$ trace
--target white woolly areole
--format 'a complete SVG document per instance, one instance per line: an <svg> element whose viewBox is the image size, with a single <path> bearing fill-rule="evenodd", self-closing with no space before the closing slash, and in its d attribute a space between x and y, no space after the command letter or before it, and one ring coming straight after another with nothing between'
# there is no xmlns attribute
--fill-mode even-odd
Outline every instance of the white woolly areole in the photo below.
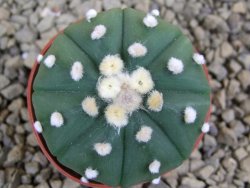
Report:
<svg viewBox="0 0 250 188"><path fill-rule="evenodd" d="M138 57L142 57L146 55L147 53L147 48L140 43L136 42L137 43L133 43L130 47L129 45L128 52L131 56L135 58Z"/></svg>
<svg viewBox="0 0 250 188"><path fill-rule="evenodd" d="M197 114L196 110L192 107L188 106L190 107L186 107L184 113L184 119L186 123L190 124L195 122Z"/></svg>
<svg viewBox="0 0 250 188"><path fill-rule="evenodd" d="M39 54L36 59L39 64L42 60L43 58L43 55L41 54Z"/></svg>
<svg viewBox="0 0 250 188"><path fill-rule="evenodd" d="M85 171L85 175L87 178L88 179L95 179L99 174L100 173L96 170L92 169L92 167L88 167Z"/></svg>
<svg viewBox="0 0 250 188"><path fill-rule="evenodd" d="M48 68L52 68L54 66L56 59L57 58L53 55L48 55L44 61L44 63Z"/></svg>
<svg viewBox="0 0 250 188"><path fill-rule="evenodd" d="M97 87L98 93L101 98L106 99L112 99L116 97L120 91L121 89L121 84L117 78L113 77L106 77L108 78L104 78L99 81L98 80Z"/></svg>
<svg viewBox="0 0 250 188"><path fill-rule="evenodd" d="M96 143L94 146L95 151L101 156L105 156L111 153L112 147L110 143Z"/></svg>
<svg viewBox="0 0 250 188"><path fill-rule="evenodd" d="M107 30L105 26L103 25L97 25L94 29L92 33L91 32L91 36L92 40L96 40L101 38L105 35Z"/></svg>
<svg viewBox="0 0 250 188"><path fill-rule="evenodd" d="M210 129L210 124L208 123L204 123L201 130L202 130L203 133L208 133Z"/></svg>
<svg viewBox="0 0 250 188"><path fill-rule="evenodd" d="M83 76L83 64L82 66L81 62L77 61L75 62L74 62L71 68L71 73L70 71L71 78L75 81L79 81Z"/></svg>
<svg viewBox="0 0 250 188"><path fill-rule="evenodd" d="M158 25L158 21L157 20L153 15L149 14L147 14L145 18L144 16L143 22L145 25L146 26L152 28L157 26Z"/></svg>
<svg viewBox="0 0 250 188"><path fill-rule="evenodd" d="M96 99L93 97L89 97L89 96L85 98L82 102L82 108L84 111L85 112L90 116L95 117L98 115L98 108L96 103Z"/></svg>
<svg viewBox="0 0 250 188"><path fill-rule="evenodd" d="M34 126L35 130L39 133L42 133L43 129L40 122L38 121L37 120L34 124Z"/></svg>
<svg viewBox="0 0 250 188"><path fill-rule="evenodd" d="M156 185L160 183L161 177L157 177L159 178L156 178L152 180L152 184L155 184Z"/></svg>
<svg viewBox="0 0 250 188"><path fill-rule="evenodd" d="M179 59L172 57L168 62L167 66L168 70L172 72L174 74L178 74L182 72L184 68L183 62Z"/></svg>
<svg viewBox="0 0 250 188"><path fill-rule="evenodd" d="M126 110L120 106L115 104L111 104L106 108L105 115L107 122L113 126L119 128L126 126L128 123L128 118Z"/></svg>
<svg viewBox="0 0 250 188"><path fill-rule="evenodd" d="M131 77L131 85L130 85L132 89L134 89L138 92L142 94L146 94L148 92L153 89L154 85L154 83L151 76L150 72L144 68L143 67L139 67L138 69L132 72Z"/></svg>
<svg viewBox="0 0 250 188"><path fill-rule="evenodd" d="M80 180L82 183L89 183L89 182L83 175Z"/></svg>
<svg viewBox="0 0 250 188"><path fill-rule="evenodd" d="M151 12L152 15L155 16L159 16L160 15L160 11L157 9L153 9Z"/></svg>
<svg viewBox="0 0 250 188"><path fill-rule="evenodd" d="M197 64L201 64L201 65L206 63L205 59L203 55L198 53L194 53L193 55L193 59Z"/></svg>
<svg viewBox="0 0 250 188"><path fill-rule="evenodd" d="M149 171L153 174L159 173L159 171L161 164L158 160L154 160L149 166Z"/></svg>
<svg viewBox="0 0 250 188"><path fill-rule="evenodd" d="M147 126L142 126L140 130L137 132L136 136L136 140L139 142L145 142L145 143L151 140L152 133L153 131L151 127Z"/></svg>
<svg viewBox="0 0 250 188"><path fill-rule="evenodd" d="M119 56L120 55L107 55L107 57L106 55L100 64L99 69L101 73L102 74L106 76L111 76L115 74L121 73L122 70L124 66L123 61Z"/></svg>
<svg viewBox="0 0 250 188"><path fill-rule="evenodd" d="M97 11L95 9L91 9L87 11L85 16L86 16L87 21L90 22L93 17L94 19L97 15Z"/></svg>
<svg viewBox="0 0 250 188"><path fill-rule="evenodd" d="M51 126L60 127L63 125L64 121L62 114L58 112L54 112L51 114L50 121Z"/></svg>
<svg viewBox="0 0 250 188"><path fill-rule="evenodd" d="M164 103L163 98L163 94L158 91L155 90L151 92L147 100L147 103L148 107L150 110L158 112L162 110L163 104Z"/></svg>

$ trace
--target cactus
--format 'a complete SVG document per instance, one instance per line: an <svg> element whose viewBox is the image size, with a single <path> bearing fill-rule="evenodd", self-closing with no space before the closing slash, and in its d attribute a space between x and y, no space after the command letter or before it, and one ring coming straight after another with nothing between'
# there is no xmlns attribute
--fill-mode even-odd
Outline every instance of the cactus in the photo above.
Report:
<svg viewBox="0 0 250 188"><path fill-rule="evenodd" d="M97 182L111 186L128 187L135 184L153 180L157 182L162 174L180 165L190 154L199 135L203 132L208 132L208 123L203 124L210 104L210 89L201 65L205 63L204 57L193 51L192 45L186 36L176 27L163 21L157 17L157 11L147 14L131 9L114 9L97 14L93 9L86 14L87 19L72 24L56 37L53 43L44 55L39 57L40 65L33 83L32 101L36 120L34 126L44 139L49 150L59 163L75 172L83 183L92 182Z"/></svg>

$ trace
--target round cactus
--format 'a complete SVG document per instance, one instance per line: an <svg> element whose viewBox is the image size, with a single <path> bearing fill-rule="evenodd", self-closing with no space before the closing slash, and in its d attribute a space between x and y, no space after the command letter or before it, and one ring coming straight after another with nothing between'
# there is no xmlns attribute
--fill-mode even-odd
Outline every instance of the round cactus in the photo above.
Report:
<svg viewBox="0 0 250 188"><path fill-rule="evenodd" d="M200 134L208 131L209 125L204 121L210 104L210 89L201 64L205 63L203 56L193 51L192 45L188 39L178 28L163 21L157 17L156 11L147 14L128 8L126 9L113 9L109 11L97 14L94 10L88 12L85 20L72 24L57 36L50 47L43 56L39 56L40 65L35 76L32 88L32 98L33 108L36 119L34 126L36 130L43 138L50 152L58 162L75 173L83 183L92 182L97 182L111 186L128 187L135 184L154 180L155 183L162 174L180 165L191 153L195 143Z"/></svg>

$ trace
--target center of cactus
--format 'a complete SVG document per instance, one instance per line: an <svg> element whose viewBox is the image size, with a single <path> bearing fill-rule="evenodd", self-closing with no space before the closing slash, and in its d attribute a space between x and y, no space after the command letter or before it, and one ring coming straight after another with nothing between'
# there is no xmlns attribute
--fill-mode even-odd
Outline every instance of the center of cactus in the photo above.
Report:
<svg viewBox="0 0 250 188"><path fill-rule="evenodd" d="M130 88L126 86L124 87L123 85L121 91L118 95L114 100L114 103L121 105L122 107L126 109L126 111L127 111L131 113L135 110L137 110L141 104L142 100L142 98L140 94L139 94L135 91Z"/></svg>
<svg viewBox="0 0 250 188"><path fill-rule="evenodd" d="M141 105L143 100L143 96L145 95L153 89L154 85L150 72L143 67L139 67L130 74L123 71L123 62L119 55L109 55L104 58L99 67L100 71L103 75L98 79L97 86L97 90L100 98L108 103L105 115L108 123L116 127L120 128L127 125L128 121L128 117L135 111L139 109Z"/></svg>
<svg viewBox="0 0 250 188"><path fill-rule="evenodd" d="M107 103L112 103L117 105L123 108L127 113L131 113L139 108L141 104L142 100L142 95L135 90L132 85L132 80L131 76L127 73L120 73L111 77L106 77L102 79L97 83L97 87L99 95L103 100L109 102ZM105 84L107 84L107 81L111 81L106 89ZM138 81L138 84L141 85L143 81Z"/></svg>

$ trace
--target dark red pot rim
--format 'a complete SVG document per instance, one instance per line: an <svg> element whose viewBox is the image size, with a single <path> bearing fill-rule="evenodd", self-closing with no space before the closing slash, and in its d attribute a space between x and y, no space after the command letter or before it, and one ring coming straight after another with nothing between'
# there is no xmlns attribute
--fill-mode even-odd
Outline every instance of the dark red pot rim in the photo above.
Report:
<svg viewBox="0 0 250 188"><path fill-rule="evenodd" d="M34 65L29 76L27 90L27 104L29 117L32 129L34 133L39 146L46 157L49 161L60 173L76 182L80 183L79 184L95 188L110 188L112 187L103 184L97 183L84 183L80 181L81 176L77 173L68 168L61 164L60 163L50 152L42 135L35 131L34 124L36 118L35 116L33 107L32 102L32 96L33 88L32 90L33 82L39 67L39 63L36 60ZM41 52L41 56L42 54L43 56L50 47L57 36L61 33L63 33L63 31L61 31L48 42ZM201 133L197 139L193 150L197 149L200 143L204 136L204 133ZM211 112L211 101L212 97L210 97L210 106L208 111L204 122L208 122L210 118ZM204 72L209 83L210 80L207 68L205 64L204 63L203 68Z"/></svg>

